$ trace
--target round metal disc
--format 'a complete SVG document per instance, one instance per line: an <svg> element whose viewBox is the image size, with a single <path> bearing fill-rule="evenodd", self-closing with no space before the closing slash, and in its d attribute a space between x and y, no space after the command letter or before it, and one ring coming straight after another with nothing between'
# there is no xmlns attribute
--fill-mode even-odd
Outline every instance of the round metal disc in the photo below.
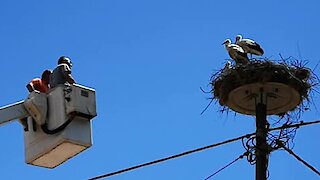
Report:
<svg viewBox="0 0 320 180"><path fill-rule="evenodd" d="M255 115L255 109L256 105L255 101L256 97L260 94L261 89L263 89L263 92L266 93L267 97L266 103L267 107L267 115L271 115L283 113L287 112L295 108L300 102L300 96L298 92L293 88L285 84L281 83L269 82L264 83L256 83L244 85L237 88L233 90L229 93L227 104L228 107L237 112L242 114Z"/></svg>

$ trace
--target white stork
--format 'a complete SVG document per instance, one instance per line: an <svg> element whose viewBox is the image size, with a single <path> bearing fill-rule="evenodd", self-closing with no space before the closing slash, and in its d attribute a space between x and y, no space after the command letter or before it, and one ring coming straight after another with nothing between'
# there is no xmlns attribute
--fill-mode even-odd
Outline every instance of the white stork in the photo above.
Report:
<svg viewBox="0 0 320 180"><path fill-rule="evenodd" d="M246 53L244 51L239 45L235 44L231 44L231 40L230 39L226 39L223 44L225 45L225 47L228 52L230 57L234 60L235 60L236 64L240 64L239 63L243 64L247 64L249 61L249 60Z"/></svg>
<svg viewBox="0 0 320 180"><path fill-rule="evenodd" d="M245 53L250 53L252 58L252 54L260 56L262 56L264 53L263 49L261 48L259 44L254 41L250 39L242 39L242 36L241 35L237 35L236 38L236 44L242 47Z"/></svg>

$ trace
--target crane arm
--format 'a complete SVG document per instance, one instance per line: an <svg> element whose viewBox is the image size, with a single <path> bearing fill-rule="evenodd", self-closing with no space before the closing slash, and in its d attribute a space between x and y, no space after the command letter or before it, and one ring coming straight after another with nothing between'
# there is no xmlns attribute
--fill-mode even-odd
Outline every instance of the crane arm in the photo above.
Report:
<svg viewBox="0 0 320 180"><path fill-rule="evenodd" d="M8 122L19 119L23 118L28 116L29 114L25 108L23 104L24 102L24 100L17 102L12 104L1 107L0 108L0 125L1 125Z"/></svg>

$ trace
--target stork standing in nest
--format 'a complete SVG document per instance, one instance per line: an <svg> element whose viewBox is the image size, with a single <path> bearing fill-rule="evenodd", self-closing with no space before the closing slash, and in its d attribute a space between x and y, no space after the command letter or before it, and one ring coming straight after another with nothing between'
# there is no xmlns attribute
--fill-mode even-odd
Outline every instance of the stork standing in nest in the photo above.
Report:
<svg viewBox="0 0 320 180"><path fill-rule="evenodd" d="M247 55L243 49L243 48L236 44L232 44L230 39L226 39L223 44L228 52L230 57L237 63L235 64L246 64L250 61L249 60L247 56Z"/></svg>
<svg viewBox="0 0 320 180"><path fill-rule="evenodd" d="M263 49L261 48L259 44L254 41L250 39L243 39L241 35L237 35L236 38L236 44L243 48L243 49L245 53L249 53L252 59L252 54L259 56L262 56L264 53Z"/></svg>

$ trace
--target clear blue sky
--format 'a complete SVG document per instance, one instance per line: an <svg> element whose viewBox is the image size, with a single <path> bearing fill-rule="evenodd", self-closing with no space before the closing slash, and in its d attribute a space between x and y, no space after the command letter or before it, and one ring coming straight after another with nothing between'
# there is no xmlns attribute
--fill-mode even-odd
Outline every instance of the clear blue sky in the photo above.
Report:
<svg viewBox="0 0 320 180"><path fill-rule="evenodd" d="M221 43L227 38L233 38L239 33L260 43L265 51L265 56L279 59L279 52L285 57L292 56L309 60L309 67L314 67L320 59L318 42L320 42L320 2L316 0L305 2L296 0L288 1L255 1L163 0L159 1L141 0L132 1L126 0L111 1L101 0L90 1L50 0L36 1L1 0L0 5L0 41L1 63L0 69L1 83L0 105L6 105L27 97L26 83L31 79L39 76L45 68L53 69L59 56L66 55L73 59L73 75L79 83L96 89L98 115L93 121L93 146L81 154L52 170L31 166L24 163L24 150L23 129L17 121L0 127L0 179L44 179L48 180L63 179L84 179L207 145L252 132L255 130L254 117L239 115L220 115L217 105L212 105L203 116L199 114L207 106L209 94L203 94L198 87L208 88L209 78L214 70L222 68L228 56ZM138 180L145 179L160 180L169 179L198 180L203 179L241 154L244 150L239 142L209 150L109 178L113 180ZM270 179L312 180L319 179L316 175L282 150L271 154L269 163ZM320 156L319 125L299 129L296 136L294 151L314 166L320 169ZM254 167L243 159L219 174L215 179L254 179ZM319 119L319 112L313 106L311 111L304 113L301 120L308 121ZM315 105L319 107L319 94L314 94ZM314 72L319 73L319 68Z"/></svg>

